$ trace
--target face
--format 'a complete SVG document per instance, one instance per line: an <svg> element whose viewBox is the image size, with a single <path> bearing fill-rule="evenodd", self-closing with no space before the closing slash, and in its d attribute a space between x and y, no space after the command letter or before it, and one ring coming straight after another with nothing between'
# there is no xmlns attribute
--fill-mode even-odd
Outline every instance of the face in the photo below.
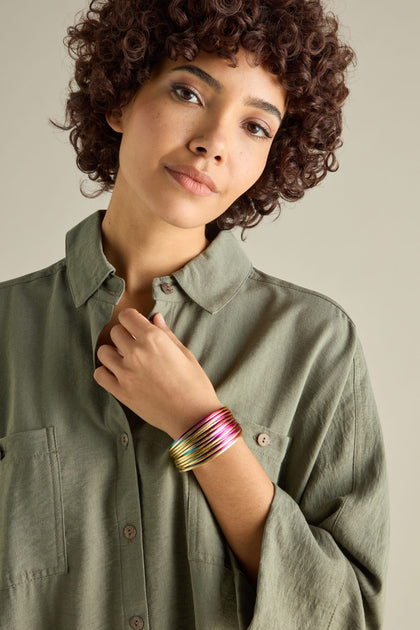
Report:
<svg viewBox="0 0 420 630"><path fill-rule="evenodd" d="M180 57L177 61L165 60L119 115L114 113L107 116L108 122L114 130L122 133L120 152L120 165L114 192L123 197L122 201L151 219L164 222L178 228L199 229L222 214L233 202L256 182L264 170L271 145L285 111L286 93L276 78L261 66L253 66L250 58L241 50L237 55L238 64L235 69L215 54L200 52L191 63Z"/></svg>

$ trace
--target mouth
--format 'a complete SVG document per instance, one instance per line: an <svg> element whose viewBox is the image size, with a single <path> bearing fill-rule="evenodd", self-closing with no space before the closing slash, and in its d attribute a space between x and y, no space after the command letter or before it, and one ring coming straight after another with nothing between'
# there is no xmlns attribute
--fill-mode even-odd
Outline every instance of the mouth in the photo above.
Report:
<svg viewBox="0 0 420 630"><path fill-rule="evenodd" d="M198 196L208 196L218 191L212 178L206 173L187 165L176 166L165 166L165 169L172 177L176 181L186 190Z"/></svg>

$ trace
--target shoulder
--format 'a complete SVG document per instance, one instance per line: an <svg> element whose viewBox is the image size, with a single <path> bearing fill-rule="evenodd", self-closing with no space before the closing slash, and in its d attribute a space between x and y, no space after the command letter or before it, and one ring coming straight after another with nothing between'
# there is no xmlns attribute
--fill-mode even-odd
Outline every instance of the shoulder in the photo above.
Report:
<svg viewBox="0 0 420 630"><path fill-rule="evenodd" d="M268 299L273 300L281 308L287 307L297 310L301 313L307 312L314 316L334 318L346 322L349 326L354 326L354 322L344 308L335 300L319 292L287 281L268 274L254 267L252 267L248 276L248 285L252 290L252 285L256 286L256 290L262 295L266 294Z"/></svg>
<svg viewBox="0 0 420 630"><path fill-rule="evenodd" d="M13 318L24 312L27 314L48 304L53 293L56 293L58 287L62 286L66 286L66 261L63 259L43 269L12 279L0 282L0 316L7 318L9 316Z"/></svg>
<svg viewBox="0 0 420 630"><path fill-rule="evenodd" d="M251 318L260 332L265 330L266 344L274 354L280 349L283 353L287 350L291 366L296 366L296 361L303 360L305 364L322 363L325 367L344 360L348 367L357 349L358 341L358 333L355 323L344 308L333 299L321 293L270 275L252 267L249 272L244 293L244 308L248 322Z"/></svg>
<svg viewBox="0 0 420 630"><path fill-rule="evenodd" d="M53 277L65 270L66 264L65 259L63 259L45 268L11 279L0 282L0 291L3 295L10 291L21 288L32 288L36 290L37 286L46 282L51 281Z"/></svg>

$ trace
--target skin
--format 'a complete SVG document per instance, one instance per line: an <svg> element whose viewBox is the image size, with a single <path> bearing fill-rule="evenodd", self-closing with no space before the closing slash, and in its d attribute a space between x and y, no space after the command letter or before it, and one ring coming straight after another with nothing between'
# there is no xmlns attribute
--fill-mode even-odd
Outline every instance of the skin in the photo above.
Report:
<svg viewBox="0 0 420 630"><path fill-rule="evenodd" d="M122 134L119 171L111 200L102 225L102 232L105 255L126 283L126 290L100 340L98 357L102 365L95 370L94 377L99 384L145 421L162 430L175 439L203 417L223 406L206 374L191 352L178 340L158 313L151 322L146 318L153 305L152 278L173 273L206 248L205 225L223 213L235 200L255 183L263 172L271 145L280 123L273 107L283 116L287 94L276 78L260 66L254 66L248 54L240 49L237 68L233 68L215 54L199 53L192 62L166 60L126 107L108 114L107 121L113 129ZM241 437L235 444L215 459L196 469L194 473L229 544L252 581L257 579L264 526L274 494L273 484ZM186 189L167 172L167 165L190 165L209 174L214 180L216 191L202 197ZM255 103L256 98L272 105L270 112ZM206 81L193 70L193 66L208 74Z"/></svg>

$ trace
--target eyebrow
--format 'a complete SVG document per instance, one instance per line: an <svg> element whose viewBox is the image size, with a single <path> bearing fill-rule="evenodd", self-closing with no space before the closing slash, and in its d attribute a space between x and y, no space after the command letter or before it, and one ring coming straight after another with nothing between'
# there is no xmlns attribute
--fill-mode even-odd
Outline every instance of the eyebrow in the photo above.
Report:
<svg viewBox="0 0 420 630"><path fill-rule="evenodd" d="M169 72L180 71L187 71L200 79L206 83L217 92L220 93L223 89L223 85L217 80L200 68L194 65L184 65L172 68ZM273 115L278 118L278 119L281 124L282 118L279 109L272 104L260 98L254 98L250 97L245 101L245 105L255 107Z"/></svg>

